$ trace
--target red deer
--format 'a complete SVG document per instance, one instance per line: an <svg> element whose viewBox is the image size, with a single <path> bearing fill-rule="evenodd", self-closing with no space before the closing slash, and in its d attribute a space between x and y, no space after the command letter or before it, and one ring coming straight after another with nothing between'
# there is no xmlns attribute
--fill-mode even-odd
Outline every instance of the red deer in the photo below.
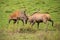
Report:
<svg viewBox="0 0 60 40"><path fill-rule="evenodd" d="M27 24L27 20L28 18L26 14L25 15L25 10L23 11L18 10L14 11L10 16L9 21L9 24L12 19L14 21L14 25L18 20L21 20L23 23L24 26L24 23Z"/></svg>
<svg viewBox="0 0 60 40"><path fill-rule="evenodd" d="M49 15L47 11L46 13L35 12L35 13L28 17L28 20L30 23L32 27L35 23L36 22L39 28L39 23L43 22L46 23L48 21L52 22L52 27L53 25L53 20L51 18L50 13Z"/></svg>

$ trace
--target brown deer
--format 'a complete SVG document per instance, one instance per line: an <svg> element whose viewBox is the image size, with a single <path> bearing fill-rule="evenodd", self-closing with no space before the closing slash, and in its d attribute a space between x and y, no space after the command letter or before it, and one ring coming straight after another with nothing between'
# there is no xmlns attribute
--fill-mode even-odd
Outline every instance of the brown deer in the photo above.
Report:
<svg viewBox="0 0 60 40"><path fill-rule="evenodd" d="M11 20L13 20L15 25L16 21L17 23L19 19L20 20L23 22L23 26L25 22L26 25L27 23L28 18L27 15L25 13L25 9L24 11L17 10L15 11L10 15L9 20L9 24Z"/></svg>
<svg viewBox="0 0 60 40"><path fill-rule="evenodd" d="M52 20L50 15L47 11L46 13L34 12L30 17L29 15L28 20L30 23L32 27L36 22L39 28L39 23L43 22L46 23L48 22L46 21L48 21L52 22L52 26L53 26L53 20Z"/></svg>

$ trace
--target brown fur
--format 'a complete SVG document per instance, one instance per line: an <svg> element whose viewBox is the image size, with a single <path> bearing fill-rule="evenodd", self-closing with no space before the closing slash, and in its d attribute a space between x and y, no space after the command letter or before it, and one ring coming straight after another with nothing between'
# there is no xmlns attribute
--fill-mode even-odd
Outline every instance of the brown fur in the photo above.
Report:
<svg viewBox="0 0 60 40"><path fill-rule="evenodd" d="M36 21L38 25L39 28L39 23L43 22L46 23L48 21L52 22L52 24L53 27L53 21L51 19L51 18L50 14L45 13L41 13L37 12L39 13L34 13L33 15L28 17L28 21L32 24L32 27L35 23Z"/></svg>
<svg viewBox="0 0 60 40"><path fill-rule="evenodd" d="M21 20L23 23L24 26L24 23L27 23L27 18L28 20L27 14L26 16L25 11L21 11L17 10L15 11L10 15L9 20L9 24L11 20L13 20L15 24L18 20Z"/></svg>

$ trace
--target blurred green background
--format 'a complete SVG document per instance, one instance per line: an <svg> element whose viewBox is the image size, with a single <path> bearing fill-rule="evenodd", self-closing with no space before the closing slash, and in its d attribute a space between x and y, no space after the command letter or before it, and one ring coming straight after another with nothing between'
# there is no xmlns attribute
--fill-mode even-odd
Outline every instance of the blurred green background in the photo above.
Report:
<svg viewBox="0 0 60 40"><path fill-rule="evenodd" d="M60 0L0 0L0 40L60 40ZM14 11L18 9L23 9L24 6L26 9L26 14L28 15L32 15L34 11L35 13L36 10L40 10L40 12L49 12L51 16L54 21L54 26L52 27L50 22L48 22L49 24L47 30L49 31L45 32L46 28L46 24L42 23L40 25L39 29L37 29L37 25L35 24L31 29L28 21L28 24L24 25L26 26L23 26L21 21L19 21L19 24L15 24L14 26L13 21L9 24L8 22L9 18L9 15ZM40 29L42 30L39 30Z"/></svg>

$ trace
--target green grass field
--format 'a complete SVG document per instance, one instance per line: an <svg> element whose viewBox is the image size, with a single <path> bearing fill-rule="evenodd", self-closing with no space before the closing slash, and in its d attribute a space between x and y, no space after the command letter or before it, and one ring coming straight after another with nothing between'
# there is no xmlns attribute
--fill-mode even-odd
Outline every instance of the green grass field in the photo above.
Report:
<svg viewBox="0 0 60 40"><path fill-rule="evenodd" d="M0 0L0 40L60 40L60 0ZM47 29L45 28L47 27L46 24L42 23L40 25L39 29L37 29L37 24L36 24L32 27L30 29L30 25L28 21L28 24L24 25L26 26L23 26L21 21L19 21L19 24L15 24L14 26L13 21L9 24L8 22L9 18L9 15L14 11L18 9L23 9L24 6L26 9L26 14L28 15L32 15L33 13L34 12L38 10L40 10L40 12L49 12L54 22L54 27L53 25L52 27L50 22L48 22L49 24ZM45 31L47 30L47 32Z"/></svg>

